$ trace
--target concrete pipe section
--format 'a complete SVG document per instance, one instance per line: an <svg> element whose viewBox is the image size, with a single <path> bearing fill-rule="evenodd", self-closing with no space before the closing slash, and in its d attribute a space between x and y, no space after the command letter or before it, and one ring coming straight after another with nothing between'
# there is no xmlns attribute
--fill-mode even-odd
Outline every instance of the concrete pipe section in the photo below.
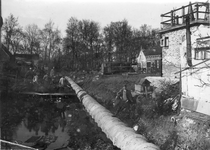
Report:
<svg viewBox="0 0 210 150"><path fill-rule="evenodd" d="M104 107L101 105L89 95L69 77L65 77L75 91L77 95L77 96L84 106L87 111L106 135L113 143L116 146L122 150L160 150L157 146L151 143L148 143L145 137L139 134L135 133L136 132L132 128L128 127L116 117L112 117L113 114Z"/></svg>

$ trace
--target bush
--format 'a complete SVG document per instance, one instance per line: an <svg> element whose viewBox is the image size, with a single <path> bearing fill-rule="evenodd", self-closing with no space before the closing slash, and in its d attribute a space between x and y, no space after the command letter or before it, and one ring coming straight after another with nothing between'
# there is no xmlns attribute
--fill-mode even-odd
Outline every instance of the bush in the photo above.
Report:
<svg viewBox="0 0 210 150"><path fill-rule="evenodd" d="M157 105L156 110L156 112L160 114L161 115L169 115L174 112L174 110L173 106L175 103L180 104L180 102L178 101L180 101L179 97L180 93L178 92L180 92L179 87L179 83L173 84L169 83L171 82L166 82L164 83L163 83L160 91L161 91L159 95L156 99L156 101L155 99ZM177 110L178 106L176 109Z"/></svg>

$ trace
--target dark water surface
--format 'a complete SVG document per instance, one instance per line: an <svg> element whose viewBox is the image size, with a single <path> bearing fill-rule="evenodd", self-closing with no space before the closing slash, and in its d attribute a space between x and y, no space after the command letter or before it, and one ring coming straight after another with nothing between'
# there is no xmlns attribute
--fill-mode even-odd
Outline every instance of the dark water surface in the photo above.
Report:
<svg viewBox="0 0 210 150"><path fill-rule="evenodd" d="M45 148L50 150L59 148L67 146L69 142L69 132L68 134L69 129L73 114L76 108L75 97L48 97L28 95L17 94L13 94L15 93L7 95L9 96L2 95L1 100L1 139L25 145L32 147L41 148L39 149ZM8 149L12 148L19 149L22 147L13 146L9 144L2 144L2 149Z"/></svg>

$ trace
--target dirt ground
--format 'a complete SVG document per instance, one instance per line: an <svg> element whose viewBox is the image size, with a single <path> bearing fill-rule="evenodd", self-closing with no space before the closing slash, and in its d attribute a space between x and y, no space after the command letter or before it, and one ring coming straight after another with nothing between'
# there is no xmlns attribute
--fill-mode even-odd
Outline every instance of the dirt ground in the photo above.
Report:
<svg viewBox="0 0 210 150"><path fill-rule="evenodd" d="M177 113L162 114L158 113L155 105L154 100L148 99L142 99L141 103L137 103L134 107L133 112L134 115L132 116L126 111L120 112L118 116L121 120L127 124L132 127L136 125L138 126L137 132L143 135L151 142L159 146L163 150L210 150L210 117L200 114L181 109ZM127 84L129 90L134 90L134 85L137 80L141 78L145 77L145 75L111 75L107 76L98 76L87 80L80 86L99 102L112 112L114 113L114 109L112 105L112 102L115 97L117 92L121 89L124 84Z"/></svg>

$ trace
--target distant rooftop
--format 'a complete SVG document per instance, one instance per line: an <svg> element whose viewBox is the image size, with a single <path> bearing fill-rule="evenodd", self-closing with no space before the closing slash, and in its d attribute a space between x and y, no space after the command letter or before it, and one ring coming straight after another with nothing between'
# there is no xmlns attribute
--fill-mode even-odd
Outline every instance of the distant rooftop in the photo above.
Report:
<svg viewBox="0 0 210 150"><path fill-rule="evenodd" d="M14 54L15 58L19 60L23 60L21 59L28 60L38 60L39 59L39 55L37 54Z"/></svg>
<svg viewBox="0 0 210 150"><path fill-rule="evenodd" d="M145 55L145 56L156 55L161 55L162 51L161 52L161 47L160 46L156 46L150 49L144 50L143 51Z"/></svg>
<svg viewBox="0 0 210 150"><path fill-rule="evenodd" d="M208 2L196 2L194 3L190 3L187 5L170 11L164 14L161 14L161 28L160 33L176 30L183 28L186 26L186 17L189 16L190 21L190 25L193 26L202 24L206 25L210 25L210 3Z"/></svg>
<svg viewBox="0 0 210 150"><path fill-rule="evenodd" d="M2 46L2 49L11 59L12 55L11 53L4 44L0 45Z"/></svg>

